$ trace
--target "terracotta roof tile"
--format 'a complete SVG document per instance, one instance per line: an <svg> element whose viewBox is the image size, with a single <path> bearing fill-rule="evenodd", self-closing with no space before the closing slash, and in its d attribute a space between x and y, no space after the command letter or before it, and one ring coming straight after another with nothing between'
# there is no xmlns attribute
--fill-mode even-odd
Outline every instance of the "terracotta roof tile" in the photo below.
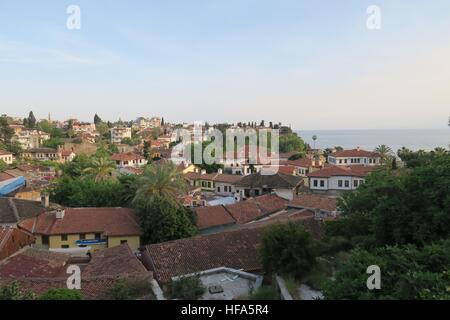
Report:
<svg viewBox="0 0 450 320"><path fill-rule="evenodd" d="M297 198L293 199L289 204L289 206L296 207L312 209L318 209L331 212L335 212L337 209L337 198L324 195L306 194L308 195L302 195Z"/></svg>
<svg viewBox="0 0 450 320"><path fill-rule="evenodd" d="M323 168L323 169L312 172L307 175L309 177L328 178L334 176L346 176L365 177L371 172L376 169L376 167L370 166L353 165L351 166L331 166Z"/></svg>
<svg viewBox="0 0 450 320"><path fill-rule="evenodd" d="M226 210L224 206L220 205L219 206L203 207L197 208L194 210L197 216L197 226L200 230L218 226L233 224L235 223L235 220L230 213Z"/></svg>
<svg viewBox="0 0 450 320"><path fill-rule="evenodd" d="M379 157L379 154L375 152L372 152L360 149L354 149L350 150L346 150L338 151L334 153L331 154L331 156L336 157Z"/></svg>
<svg viewBox="0 0 450 320"><path fill-rule="evenodd" d="M153 271L155 279L163 283L169 283L172 277L188 274L221 267L227 267L250 272L259 272L262 268L259 255L259 249L263 233L266 226L273 224L273 222L268 222L264 223L247 225L231 231L199 236L158 244L148 245L143 253L143 261L147 268ZM322 225L313 219L307 219L298 221L303 225L312 233L313 237L318 238L322 236Z"/></svg>
<svg viewBox="0 0 450 320"><path fill-rule="evenodd" d="M56 219L56 212L44 213L35 218L27 220L20 224L21 227L34 234L56 235L63 234L96 233L103 233L107 236L141 235L141 231L138 224L137 219L132 209L122 208L66 208L63 219Z"/></svg>

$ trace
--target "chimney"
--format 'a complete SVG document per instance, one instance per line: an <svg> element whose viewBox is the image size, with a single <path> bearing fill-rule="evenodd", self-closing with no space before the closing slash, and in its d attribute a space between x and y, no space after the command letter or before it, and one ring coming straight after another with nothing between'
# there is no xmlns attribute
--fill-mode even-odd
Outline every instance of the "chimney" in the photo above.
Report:
<svg viewBox="0 0 450 320"><path fill-rule="evenodd" d="M44 208L48 208L49 206L49 194L45 193L42 193L41 196L41 204Z"/></svg>
<svg viewBox="0 0 450 320"><path fill-rule="evenodd" d="M218 170L218 174L223 174L223 171L220 167Z"/></svg>
<svg viewBox="0 0 450 320"><path fill-rule="evenodd" d="M201 175L205 175L206 174L206 170L202 169L204 170L201 170Z"/></svg>
<svg viewBox="0 0 450 320"><path fill-rule="evenodd" d="M56 219L63 219L65 214L65 210L61 209L57 209L56 212Z"/></svg>

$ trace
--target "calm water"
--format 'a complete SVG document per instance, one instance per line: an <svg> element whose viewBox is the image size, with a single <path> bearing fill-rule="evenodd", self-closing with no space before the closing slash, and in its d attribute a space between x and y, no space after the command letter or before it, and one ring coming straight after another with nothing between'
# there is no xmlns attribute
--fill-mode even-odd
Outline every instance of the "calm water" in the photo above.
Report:
<svg viewBox="0 0 450 320"><path fill-rule="evenodd" d="M423 149L426 150L431 150L437 147L443 147L448 148L450 144L450 128L446 129L396 130L314 130L296 131L304 140L312 146L314 146L312 138L315 134L318 137L315 146L322 149L337 146L341 146L346 149L360 147L367 150L372 150L382 144L388 145L392 150L396 151L404 146L410 149L415 150Z"/></svg>

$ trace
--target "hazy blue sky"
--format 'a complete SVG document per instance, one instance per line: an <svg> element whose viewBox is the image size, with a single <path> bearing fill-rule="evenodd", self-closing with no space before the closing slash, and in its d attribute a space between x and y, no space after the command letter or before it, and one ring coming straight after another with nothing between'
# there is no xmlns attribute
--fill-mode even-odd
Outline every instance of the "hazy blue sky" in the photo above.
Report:
<svg viewBox="0 0 450 320"><path fill-rule="evenodd" d="M290 124L297 129L406 128L444 128L450 113L450 0L393 0L389 1L341 0L189 0L129 1L93 0L49 1L0 0L0 112L24 117L31 108L38 117L46 117L49 111L55 119L76 117L82 120L92 120L95 111L104 119L133 119L139 116L162 115L169 121L192 121L197 120L234 122L266 119ZM382 30L367 30L367 7L373 3L382 8ZM66 9L71 3L81 6L81 30L68 30Z"/></svg>

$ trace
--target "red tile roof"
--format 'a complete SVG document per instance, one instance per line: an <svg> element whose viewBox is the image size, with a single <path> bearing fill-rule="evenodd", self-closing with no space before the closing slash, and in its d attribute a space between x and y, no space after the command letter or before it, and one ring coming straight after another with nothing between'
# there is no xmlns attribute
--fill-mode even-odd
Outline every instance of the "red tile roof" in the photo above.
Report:
<svg viewBox="0 0 450 320"><path fill-rule="evenodd" d="M36 278L55 277L64 274L66 264L71 255L65 254L57 253L46 250L41 250L30 248L26 248L3 261L0 265L0 279L13 278L13 279L22 278Z"/></svg>
<svg viewBox="0 0 450 320"><path fill-rule="evenodd" d="M235 223L235 220L230 213L226 210L224 206L221 205L217 206L205 207L197 208L194 210L197 216L197 226L200 230L218 226L233 224Z"/></svg>
<svg viewBox="0 0 450 320"><path fill-rule="evenodd" d="M137 219L132 209L122 208L66 208L63 219L57 219L54 212L41 214L34 218L28 219L21 223L20 227L34 234L54 235L65 234L96 233L104 233L105 236L115 236L140 235L141 231L138 224Z"/></svg>
<svg viewBox="0 0 450 320"><path fill-rule="evenodd" d="M370 166L353 165L351 166L332 166L326 167L320 170L312 172L307 175L308 177L327 178L334 176L348 176L361 177L361 178L366 176L371 172L377 168Z"/></svg>
<svg viewBox="0 0 450 320"><path fill-rule="evenodd" d="M230 231L204 236L200 236L147 246L143 254L143 262L149 269L153 271L156 279L161 282L166 283L170 282L172 277L215 268L220 267L227 267L237 269L241 269L248 272L261 270L258 251L262 229L254 229Z"/></svg>
<svg viewBox="0 0 450 320"><path fill-rule="evenodd" d="M377 157L381 156L377 153L376 152L372 152L360 149L353 149L351 150L346 150L338 151L334 153L331 154L331 156L336 157Z"/></svg>
<svg viewBox="0 0 450 320"><path fill-rule="evenodd" d="M13 155L11 152L4 150L0 150L0 155Z"/></svg>
<svg viewBox="0 0 450 320"><path fill-rule="evenodd" d="M138 154L131 152L128 152L124 153L119 153L112 155L110 159L114 161L126 161L138 160L142 160L146 159L142 156Z"/></svg>
<svg viewBox="0 0 450 320"><path fill-rule="evenodd" d="M295 166L287 165L282 165L278 167L278 172L285 174L292 175L294 175L296 171L296 167Z"/></svg>
<svg viewBox="0 0 450 320"><path fill-rule="evenodd" d="M285 209L288 202L285 200L275 195L270 194L266 195L244 201L241 201L235 204L231 205L225 206L226 209L236 221L238 224L242 224L247 223L254 220L259 219L265 216L276 212Z"/></svg>
<svg viewBox="0 0 450 320"><path fill-rule="evenodd" d="M61 151L61 155L64 157L69 157L73 152L74 151L70 150L65 149Z"/></svg>
<svg viewBox="0 0 450 320"><path fill-rule="evenodd" d="M5 172L0 172L0 182L2 182L10 179L15 178L14 176Z"/></svg>
<svg viewBox="0 0 450 320"><path fill-rule="evenodd" d="M292 200L289 204L290 207L297 207L311 209L318 209L331 212L335 212L337 209L337 198L324 195L309 194L305 194L298 197Z"/></svg>
<svg viewBox="0 0 450 320"><path fill-rule="evenodd" d="M37 294L40 294L51 288L67 288L67 268L71 263L71 259L69 255L42 250L28 248L0 263L0 282L4 282L17 281L23 288L28 289ZM107 293L115 284L124 279L130 279L140 281L148 281L153 276L145 268L132 252L127 244L123 244L119 246L102 250L92 255L92 259L88 262L76 263L82 269L81 286L81 292L86 299L98 299L107 298Z"/></svg>
<svg viewBox="0 0 450 320"><path fill-rule="evenodd" d="M30 245L34 242L34 237L16 228L6 228L0 227L0 260L1 260L11 255L19 250L24 247Z"/></svg>
<svg viewBox="0 0 450 320"><path fill-rule="evenodd" d="M199 236L146 246L146 250L142 254L142 259L145 266L150 270L154 272L155 279L162 283L169 283L172 277L188 274L221 267L227 267L248 272L259 272L262 268L258 249L259 249L262 237L265 227L275 222L262 222L240 227L235 230L212 234ZM298 220L315 238L319 238L323 235L321 223L309 218L309 219Z"/></svg>

